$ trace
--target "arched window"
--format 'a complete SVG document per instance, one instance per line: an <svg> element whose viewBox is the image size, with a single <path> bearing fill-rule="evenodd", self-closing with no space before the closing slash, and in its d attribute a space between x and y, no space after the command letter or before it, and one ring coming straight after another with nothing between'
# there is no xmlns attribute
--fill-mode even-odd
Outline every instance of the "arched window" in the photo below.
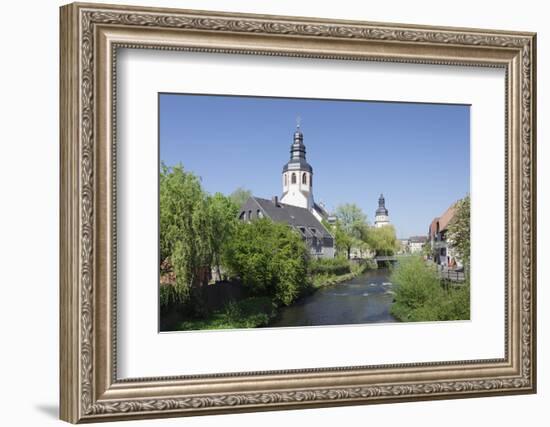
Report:
<svg viewBox="0 0 550 427"><path fill-rule="evenodd" d="M288 181L287 174L284 174L284 186L287 186L288 185Z"/></svg>
<svg viewBox="0 0 550 427"><path fill-rule="evenodd" d="M294 173L292 173L291 178L291 182L292 184L296 184L296 174Z"/></svg>
<svg viewBox="0 0 550 427"><path fill-rule="evenodd" d="M312 187L313 175L311 175L310 178L310 187Z"/></svg>
<svg viewBox="0 0 550 427"><path fill-rule="evenodd" d="M307 185L307 177L306 173L303 173L302 178L302 184Z"/></svg>

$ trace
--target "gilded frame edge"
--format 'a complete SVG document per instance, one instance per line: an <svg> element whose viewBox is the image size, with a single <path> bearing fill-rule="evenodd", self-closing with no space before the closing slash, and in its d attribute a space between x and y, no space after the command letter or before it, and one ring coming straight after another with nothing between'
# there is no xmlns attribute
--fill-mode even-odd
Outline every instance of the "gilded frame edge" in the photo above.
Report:
<svg viewBox="0 0 550 427"><path fill-rule="evenodd" d="M528 33L417 26L274 16L237 14L90 4L71 4L61 8L60 136L61 140L60 259L60 417L69 422L79 422L219 413L464 397L500 394L532 393L536 391L536 257L535 106L536 34ZM227 381L238 388L248 378L242 377L199 379L196 394L181 395L177 379L148 379L128 384L113 381L109 347L111 322L98 322L98 318L111 321L109 293L97 279L109 274L109 255L101 250L104 243L112 244L107 233L97 233L111 228L109 215L100 215L111 207L109 184L102 181L101 176L110 176L110 152L98 153L102 137L109 138L109 125L113 113L102 95L109 91L113 82L99 79L100 88L95 87L98 75L112 64L94 59L101 43L109 50L108 30L102 42L98 36L98 28L103 25L108 29L140 29L146 32L178 30L226 39L235 46L245 37L273 37L290 45L286 53L305 50L299 44L316 44L321 41L341 42L351 50L354 41L378 46L382 55L388 46L401 48L400 53L391 55L391 60L409 62L422 51L440 50L440 62L456 63L458 58L465 62L503 61L502 55L508 57L508 135L511 157L508 192L512 194L507 226L514 234L508 253L510 260L507 278L516 273L518 280L509 284L516 305L508 307L514 345L510 354L507 374L493 370L504 364L476 368L455 363L428 366L426 370L462 370L461 378L452 382L418 382L412 374L406 382L396 380L402 375L407 376L407 370L398 367L377 370L387 379L380 385L361 387L361 372L351 372L360 379L344 388L334 379L346 375L336 369L328 376L334 387L324 388L303 378L317 376L310 372L294 378L303 387L285 388L271 384L260 390L197 393L201 385L213 388ZM344 50L341 55L348 57L353 54ZM272 375L284 381L290 377ZM164 389L160 395L153 390Z"/></svg>

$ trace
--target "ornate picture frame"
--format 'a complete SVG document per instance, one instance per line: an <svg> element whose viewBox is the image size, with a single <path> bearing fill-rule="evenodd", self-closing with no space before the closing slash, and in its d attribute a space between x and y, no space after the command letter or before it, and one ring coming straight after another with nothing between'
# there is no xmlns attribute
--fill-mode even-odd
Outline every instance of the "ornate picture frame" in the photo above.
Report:
<svg viewBox="0 0 550 427"><path fill-rule="evenodd" d="M536 35L532 33L361 22L75 3L61 7L60 120L61 149L60 254L60 418L71 423L346 405L528 393L536 392L536 79ZM423 64L499 67L506 72L505 165L506 206L505 217L505 357L500 359L320 368L129 379L117 378L116 289L117 247L116 222L116 61L118 48L185 51Z"/></svg>

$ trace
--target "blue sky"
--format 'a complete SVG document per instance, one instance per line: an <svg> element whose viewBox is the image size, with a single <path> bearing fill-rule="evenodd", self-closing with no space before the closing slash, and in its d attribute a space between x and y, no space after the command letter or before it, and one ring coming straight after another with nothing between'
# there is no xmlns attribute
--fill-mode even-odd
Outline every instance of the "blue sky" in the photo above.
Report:
<svg viewBox="0 0 550 427"><path fill-rule="evenodd" d="M289 151L298 115L301 119L301 126L307 151L307 159L314 171L314 197L317 202L324 202L330 211L342 203L356 203L367 215L369 222L373 222L379 194L384 194L391 221L395 226L399 237L426 234L431 220L442 213L449 205L469 192L470 182L470 106L459 105L375 102L171 94L160 94L160 159L167 165L182 164L185 169L201 177L203 186L210 193L218 192L229 194L238 187L249 189L256 196L267 198L281 194L281 173L283 165L289 160Z"/></svg>

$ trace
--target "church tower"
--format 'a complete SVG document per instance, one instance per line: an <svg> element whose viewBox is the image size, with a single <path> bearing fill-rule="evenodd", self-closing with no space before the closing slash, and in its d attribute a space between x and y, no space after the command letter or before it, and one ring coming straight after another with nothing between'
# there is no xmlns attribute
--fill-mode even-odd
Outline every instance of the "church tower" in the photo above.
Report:
<svg viewBox="0 0 550 427"><path fill-rule="evenodd" d="M293 137L293 142L290 149L290 160L284 165L282 173L282 180L283 190L281 202L287 204L304 208L311 211L314 206L312 187L313 170L306 160L306 149L303 140L303 133L301 132L299 119L296 130Z"/></svg>
<svg viewBox="0 0 550 427"><path fill-rule="evenodd" d="M390 225L388 211L385 206L385 200L383 194L381 194L378 200L378 207L376 211L375 218L375 227L381 227L385 226Z"/></svg>

